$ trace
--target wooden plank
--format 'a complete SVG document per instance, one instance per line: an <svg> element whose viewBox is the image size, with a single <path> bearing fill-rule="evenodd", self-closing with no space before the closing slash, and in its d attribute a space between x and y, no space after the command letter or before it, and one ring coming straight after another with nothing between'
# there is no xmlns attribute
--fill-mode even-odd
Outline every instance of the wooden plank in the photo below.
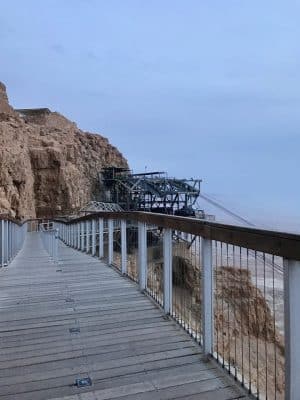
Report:
<svg viewBox="0 0 300 400"><path fill-rule="evenodd" d="M0 271L0 400L41 400L46 398L89 399L127 398L134 399L167 399L191 396L208 396L203 398L211 399L211 393L216 393L215 399L224 400L228 393L237 393L234 383L223 379L223 373L215 364L202 361L201 350L177 324L164 316L152 301L139 292L137 286L97 260L61 245L60 250L61 261L59 267L51 263L36 233L27 236L25 247L7 269ZM91 376L93 386L82 390L74 386L75 378ZM68 331L73 327L80 327L80 332L72 334Z"/></svg>
<svg viewBox="0 0 300 400"><path fill-rule="evenodd" d="M129 373L124 370L124 374L114 374L115 371L111 371L110 375L106 377L102 376L97 378L94 374L90 374L93 382L93 390L122 386L126 384L130 384L147 381L151 381L158 387L159 385L166 386L172 386L176 380L176 385L183 383L192 382L214 378L218 376L216 369L208 369L203 363L202 368L196 363L189 365L188 372L186 366L181 366L170 367L164 370L137 371L134 373ZM50 380L42 380L35 383L35 390L43 391L42 390L49 392L49 388L55 387L60 388L65 393L71 394L78 392L77 388L72 387L72 383L74 383L76 376L75 374L67 376L63 376ZM1 395L25 393L24 392L31 390L32 386L31 382L22 382L21 384L7 385L1 386Z"/></svg>
<svg viewBox="0 0 300 400"><path fill-rule="evenodd" d="M148 392L148 399L170 399L194 394L198 394L209 391L216 390L224 387L225 385L222 381L216 378L207 379L207 380L184 384L161 389L157 389L154 383L148 381L131 384L100 390L96 390L91 393L83 392L79 394L69 396L59 397L52 400L102 400L115 399L127 397L132 399L134 395L140 395L135 399L142 398L141 395ZM219 400L216 397L215 400Z"/></svg>
<svg viewBox="0 0 300 400"><path fill-rule="evenodd" d="M52 348L46 348L33 350L23 353L17 352L0 356L0 370L3 368L10 368L12 364L17 366L24 365L30 365L36 363L43 363L54 359L55 360L66 359L72 357L77 351L81 351L83 347L84 349L85 356L93 355L94 356L101 354L103 355L108 353L112 357L115 355L123 357L126 352L131 355L135 355L138 350L142 355L143 352L150 351L163 351L175 348L191 347L191 342L187 339L181 339L176 335L169 334L171 335L169 336L143 335L128 341L128 337L122 338L113 341L109 338L102 341L101 345L97 345L97 341L89 342L84 342L81 337L74 335L73 342L63 346L55 346Z"/></svg>
<svg viewBox="0 0 300 400"><path fill-rule="evenodd" d="M97 365L95 365L89 370L89 374L94 378L99 380L116 376L122 376L128 374L132 374L139 373L142 369L144 372L154 370L159 371L172 368L172 367L181 366L188 368L193 364L197 364L197 368L201 369L202 365L198 355L191 355L193 356L178 357L162 359L148 362L122 366L116 366L115 368L97 369ZM1 387L6 385L9 386L24 382L35 382L35 384L40 381L49 381L53 379L55 380L67 376L69 382L71 381L69 377L75 374L77 378L81 371L81 366L75 366L72 368L65 368L33 373L25 373L22 375L11 376L3 378L0 377L0 381ZM207 368L206 364L203 368Z"/></svg>

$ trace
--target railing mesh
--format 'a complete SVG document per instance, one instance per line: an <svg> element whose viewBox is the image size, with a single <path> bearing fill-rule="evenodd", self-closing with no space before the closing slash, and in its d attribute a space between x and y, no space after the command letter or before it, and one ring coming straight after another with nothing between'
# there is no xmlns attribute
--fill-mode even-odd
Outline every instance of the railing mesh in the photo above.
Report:
<svg viewBox="0 0 300 400"><path fill-rule="evenodd" d="M113 263L120 271L121 269L121 221L119 220L114 220L113 223Z"/></svg>
<svg viewBox="0 0 300 400"><path fill-rule="evenodd" d="M173 268L172 272L173 290L172 296L173 300L172 305L172 315L189 333L193 337L200 343L202 340L202 328L201 305L202 301L201 284L201 254L200 239L201 238L177 231L173 233L172 262Z"/></svg>
<svg viewBox="0 0 300 400"><path fill-rule="evenodd" d="M284 343L283 320L283 262L281 258L224 243L214 242L213 252L214 280L214 355L218 361L246 387L252 393L260 399L284 399Z"/></svg>
<svg viewBox="0 0 300 400"><path fill-rule="evenodd" d="M138 223L135 221L127 221L127 230L126 228L127 234L127 273L129 277L133 280L137 282L138 280Z"/></svg>
<svg viewBox="0 0 300 400"><path fill-rule="evenodd" d="M163 230L156 227L152 225L147 225L147 292L161 305L163 305L163 270L164 266L163 257Z"/></svg>

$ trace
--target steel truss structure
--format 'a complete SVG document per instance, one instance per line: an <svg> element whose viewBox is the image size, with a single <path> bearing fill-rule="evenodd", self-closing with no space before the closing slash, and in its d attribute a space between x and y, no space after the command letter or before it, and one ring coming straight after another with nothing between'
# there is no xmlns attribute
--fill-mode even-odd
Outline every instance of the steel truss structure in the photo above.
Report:
<svg viewBox="0 0 300 400"><path fill-rule="evenodd" d="M149 172L134 174L128 170L123 168L110 167L103 169L99 175L99 179L102 201L115 203L120 205L123 210L132 210L147 211L163 213L174 215L195 216L195 211L193 208L200 194L200 179L180 179L168 177L166 173L162 172Z"/></svg>
<svg viewBox="0 0 300 400"><path fill-rule="evenodd" d="M113 211L111 212L120 211L124 211L120 206L119 204L103 202L93 201L90 202L82 208L80 209L79 213L91 213L101 211Z"/></svg>

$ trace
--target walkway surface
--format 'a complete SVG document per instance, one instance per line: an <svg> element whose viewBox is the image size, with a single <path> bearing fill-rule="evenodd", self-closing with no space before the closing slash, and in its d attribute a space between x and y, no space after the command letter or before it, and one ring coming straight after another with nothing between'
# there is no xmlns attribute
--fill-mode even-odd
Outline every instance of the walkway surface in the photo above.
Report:
<svg viewBox="0 0 300 400"><path fill-rule="evenodd" d="M140 293L136 285L96 259L60 244L60 265L53 265L44 249L37 233L28 234L23 249L9 266L0 269L0 399L23 400L56 399L76 400L133 399L180 399L219 400L244 398L243 394L215 363L203 361L201 350L175 322L167 318L163 314L149 298ZM91 378L92 386L80 388L74 384L77 378Z"/></svg>

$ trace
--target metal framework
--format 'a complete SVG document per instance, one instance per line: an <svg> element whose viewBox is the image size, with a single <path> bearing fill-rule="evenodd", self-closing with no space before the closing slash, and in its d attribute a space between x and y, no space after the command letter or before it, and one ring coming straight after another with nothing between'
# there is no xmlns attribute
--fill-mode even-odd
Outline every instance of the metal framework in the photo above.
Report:
<svg viewBox="0 0 300 400"><path fill-rule="evenodd" d="M99 211L124 211L119 204L113 203L103 202L99 201L92 201L90 202L82 208L80 209L80 213L91 213Z"/></svg>
<svg viewBox="0 0 300 400"><path fill-rule="evenodd" d="M99 176L100 187L102 188L101 193L102 200L106 202L118 203L124 210L133 210L155 212L174 215L195 216L194 206L200 194L200 179L180 179L168 177L166 173L162 172L153 172L134 174L128 170L123 168L110 167L102 170Z"/></svg>

